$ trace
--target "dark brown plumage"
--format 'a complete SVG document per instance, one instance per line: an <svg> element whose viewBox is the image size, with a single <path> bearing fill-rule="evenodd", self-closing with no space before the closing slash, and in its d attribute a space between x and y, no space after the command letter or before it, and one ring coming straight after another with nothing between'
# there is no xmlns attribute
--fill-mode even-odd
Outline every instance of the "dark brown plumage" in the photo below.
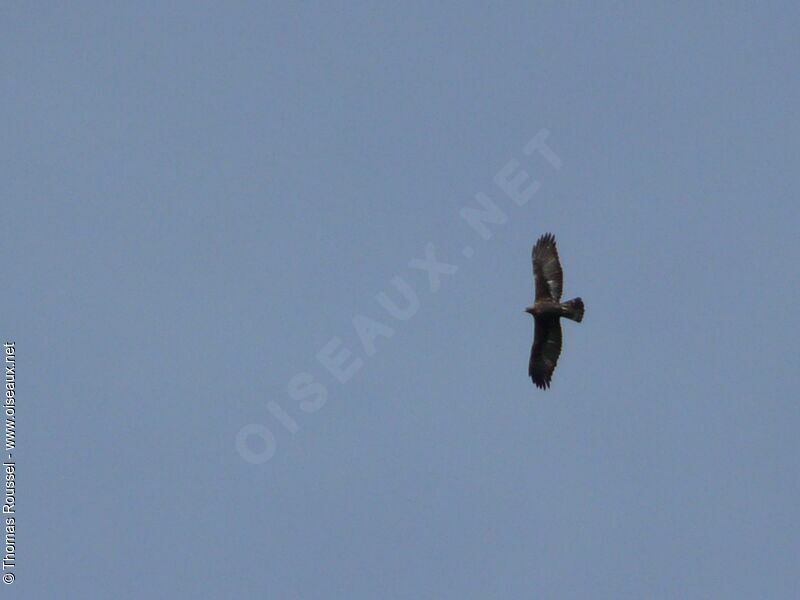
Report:
<svg viewBox="0 0 800 600"><path fill-rule="evenodd" d="M562 303L561 299L563 283L563 275L553 234L547 233L539 238L532 250L532 257L535 286L535 299L534 304L524 309L534 317L534 339L529 362L529 376L538 388L545 389L550 387L552 375L561 352L562 344L562 333L560 321L562 317L581 322L584 314L584 305L582 299L578 298Z"/></svg>

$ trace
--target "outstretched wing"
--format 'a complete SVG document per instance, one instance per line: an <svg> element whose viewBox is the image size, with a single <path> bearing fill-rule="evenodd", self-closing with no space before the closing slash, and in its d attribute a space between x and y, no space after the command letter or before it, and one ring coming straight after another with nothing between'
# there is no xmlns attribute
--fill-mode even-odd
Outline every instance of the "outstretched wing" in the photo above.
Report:
<svg viewBox="0 0 800 600"><path fill-rule="evenodd" d="M546 233L539 238L532 250L532 258L535 283L535 300L548 299L560 301L562 293L563 275L556 247L555 237L550 233Z"/></svg>
<svg viewBox="0 0 800 600"><path fill-rule="evenodd" d="M551 379L553 373L562 348L562 333L559 317L535 317L534 339L529 362L529 375L537 387L543 389L549 388Z"/></svg>

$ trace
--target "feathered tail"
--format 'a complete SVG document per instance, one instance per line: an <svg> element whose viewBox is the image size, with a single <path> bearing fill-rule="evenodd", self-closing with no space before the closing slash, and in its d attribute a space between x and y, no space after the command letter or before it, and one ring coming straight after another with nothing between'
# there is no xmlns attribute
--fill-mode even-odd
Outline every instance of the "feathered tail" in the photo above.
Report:
<svg viewBox="0 0 800 600"><path fill-rule="evenodd" d="M581 298L579 297L563 303L561 305L563 316L577 322L581 322L584 315L584 304Z"/></svg>

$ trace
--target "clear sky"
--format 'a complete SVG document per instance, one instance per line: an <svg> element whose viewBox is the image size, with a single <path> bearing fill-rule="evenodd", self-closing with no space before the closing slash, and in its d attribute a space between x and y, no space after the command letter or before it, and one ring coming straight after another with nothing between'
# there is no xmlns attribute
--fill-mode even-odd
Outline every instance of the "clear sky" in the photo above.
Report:
<svg viewBox="0 0 800 600"><path fill-rule="evenodd" d="M800 592L798 342L798 173L800 169L800 11L796 3L491 3L332 4L181 2L7 4L0 25L2 84L2 330L17 347L17 568L4 597L137 598L796 598ZM556 234L565 273L565 297L584 297L585 322L564 324L564 349L549 392L536 390L526 374L533 325L523 309L532 299L530 245L546 230ZM497 208L485 240L462 214L481 207L476 195ZM539 133L549 149L524 147Z"/></svg>

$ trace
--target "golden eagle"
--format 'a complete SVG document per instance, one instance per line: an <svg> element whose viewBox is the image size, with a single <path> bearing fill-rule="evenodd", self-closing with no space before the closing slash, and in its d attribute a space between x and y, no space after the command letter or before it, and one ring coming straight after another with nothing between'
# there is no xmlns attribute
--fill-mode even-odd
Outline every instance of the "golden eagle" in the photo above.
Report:
<svg viewBox="0 0 800 600"><path fill-rule="evenodd" d="M524 310L534 316L534 339L529 361L529 376L538 388L545 389L550 387L552 375L561 351L562 345L561 316L581 323L584 315L584 303L580 297L563 303L560 301L562 293L563 275L556 247L555 237L549 232L539 238L532 250L532 259L535 284L535 303Z"/></svg>

